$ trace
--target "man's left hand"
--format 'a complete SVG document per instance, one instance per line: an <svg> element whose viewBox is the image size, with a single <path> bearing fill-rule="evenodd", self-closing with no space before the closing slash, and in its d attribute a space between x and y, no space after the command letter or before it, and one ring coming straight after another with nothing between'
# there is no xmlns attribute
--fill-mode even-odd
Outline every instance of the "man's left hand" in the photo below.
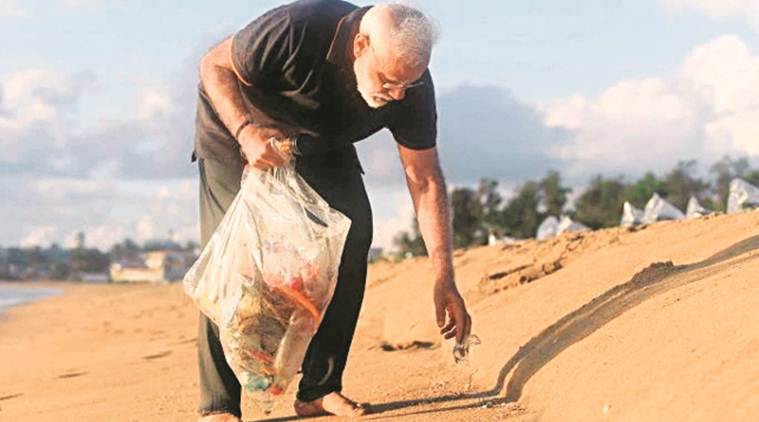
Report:
<svg viewBox="0 0 759 422"><path fill-rule="evenodd" d="M467 311L465 303L458 290L452 277L446 277L435 281L434 290L434 302L436 310L436 314L437 324L440 328L440 332L446 340L455 337L457 343L463 343L470 333L471 329L471 317ZM446 313L448 321L446 325Z"/></svg>

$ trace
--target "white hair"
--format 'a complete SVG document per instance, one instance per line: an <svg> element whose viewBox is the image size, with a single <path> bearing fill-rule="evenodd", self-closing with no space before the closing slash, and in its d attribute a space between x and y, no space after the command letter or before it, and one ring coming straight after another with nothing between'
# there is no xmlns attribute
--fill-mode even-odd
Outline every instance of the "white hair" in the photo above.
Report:
<svg viewBox="0 0 759 422"><path fill-rule="evenodd" d="M409 5L397 3L383 5L391 12L394 24L390 31L390 38L394 55L406 65L410 67L426 66L430 58L432 47L437 41L439 34L438 28L428 16L418 9Z"/></svg>

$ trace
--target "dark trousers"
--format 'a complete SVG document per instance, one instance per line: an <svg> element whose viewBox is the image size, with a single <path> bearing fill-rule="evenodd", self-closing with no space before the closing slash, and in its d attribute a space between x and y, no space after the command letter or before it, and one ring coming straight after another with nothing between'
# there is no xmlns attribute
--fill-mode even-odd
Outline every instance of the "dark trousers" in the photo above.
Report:
<svg viewBox="0 0 759 422"><path fill-rule="evenodd" d="M334 391L342 391L342 377L364 294L368 252L372 238L372 218L370 206L363 182L360 166L352 148L341 153L306 158L299 157L296 163L297 172L334 208L346 215L352 222L342 256L334 295L321 324L310 344L302 365L303 376L300 382L297 397L300 401L312 401ZM198 355L200 378L200 413L205 414L227 412L240 416L241 386L226 362L219 339L218 327L201 313L199 322ZM243 168L243 162L228 163L199 159L200 183L201 246L205 246L237 193Z"/></svg>

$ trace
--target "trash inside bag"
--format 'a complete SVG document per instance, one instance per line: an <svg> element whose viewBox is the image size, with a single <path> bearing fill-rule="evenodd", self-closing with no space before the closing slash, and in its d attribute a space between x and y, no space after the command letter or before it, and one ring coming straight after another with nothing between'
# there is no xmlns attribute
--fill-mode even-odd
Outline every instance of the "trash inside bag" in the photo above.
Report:
<svg viewBox="0 0 759 422"><path fill-rule="evenodd" d="M200 256L183 279L184 289L204 314L217 324L226 359L241 384L263 411L269 412L278 401L299 369L308 346L333 295L342 252L351 222L346 216L330 207L296 172L293 163L263 172L248 168L244 171L240 190Z"/></svg>

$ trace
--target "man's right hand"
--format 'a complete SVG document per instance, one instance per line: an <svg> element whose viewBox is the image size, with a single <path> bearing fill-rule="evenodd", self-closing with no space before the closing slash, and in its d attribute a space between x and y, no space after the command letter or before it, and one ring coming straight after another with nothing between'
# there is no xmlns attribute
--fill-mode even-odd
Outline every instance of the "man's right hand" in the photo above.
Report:
<svg viewBox="0 0 759 422"><path fill-rule="evenodd" d="M271 137L282 140L288 137L280 131L272 128L258 127L251 124L245 126L238 134L234 133L247 118L246 107L241 96L240 83L253 87L238 76L231 59L232 36L228 38L210 50L202 59L200 65L200 76L204 87L218 115L229 131L236 136L241 148L242 155L250 166L263 170L284 164L286 160L270 142Z"/></svg>
<svg viewBox="0 0 759 422"><path fill-rule="evenodd" d="M285 164L286 160L283 156L271 142L271 137L281 141L287 137L279 130L272 128L263 128L252 125L248 125L241 131L238 141L240 144L243 155L248 164L260 170L265 170Z"/></svg>

